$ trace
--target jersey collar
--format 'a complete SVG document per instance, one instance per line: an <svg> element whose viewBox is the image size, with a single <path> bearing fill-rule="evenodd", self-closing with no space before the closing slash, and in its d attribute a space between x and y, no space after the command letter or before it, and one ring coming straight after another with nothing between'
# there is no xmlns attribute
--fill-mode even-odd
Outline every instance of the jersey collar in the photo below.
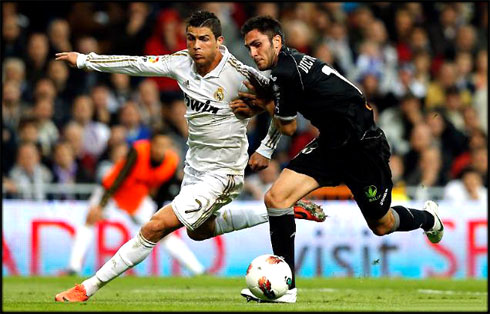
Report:
<svg viewBox="0 0 490 314"><path fill-rule="evenodd" d="M220 74L225 66L230 54L228 50L225 45L220 45L219 49L223 56L219 64L211 71L204 76L204 78L219 77ZM193 68L195 76L200 76L195 70L195 64L194 64Z"/></svg>

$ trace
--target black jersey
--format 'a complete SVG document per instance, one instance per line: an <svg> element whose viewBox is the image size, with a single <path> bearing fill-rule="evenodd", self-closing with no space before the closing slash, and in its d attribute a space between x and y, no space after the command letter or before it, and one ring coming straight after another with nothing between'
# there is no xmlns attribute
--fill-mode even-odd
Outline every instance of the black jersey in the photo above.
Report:
<svg viewBox="0 0 490 314"><path fill-rule="evenodd" d="M320 130L320 139L327 147L338 147L353 139L360 139L366 131L374 125L374 121L372 109L366 102L364 95L358 88L325 62L299 52L293 48L283 47L279 53L277 65L272 69L270 77L275 101L275 117L284 120L295 119L298 111Z"/></svg>

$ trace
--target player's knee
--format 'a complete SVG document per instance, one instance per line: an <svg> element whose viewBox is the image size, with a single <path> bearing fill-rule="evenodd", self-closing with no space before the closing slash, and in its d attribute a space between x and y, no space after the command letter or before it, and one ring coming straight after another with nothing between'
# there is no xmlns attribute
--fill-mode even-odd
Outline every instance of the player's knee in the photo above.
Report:
<svg viewBox="0 0 490 314"><path fill-rule="evenodd" d="M264 201L267 208L283 208L287 206L280 196L272 190L268 190L265 195L264 197Z"/></svg>
<svg viewBox="0 0 490 314"><path fill-rule="evenodd" d="M374 225L369 225L369 227L375 235L379 236L383 236L388 234L391 233L392 227L387 224L378 224Z"/></svg>

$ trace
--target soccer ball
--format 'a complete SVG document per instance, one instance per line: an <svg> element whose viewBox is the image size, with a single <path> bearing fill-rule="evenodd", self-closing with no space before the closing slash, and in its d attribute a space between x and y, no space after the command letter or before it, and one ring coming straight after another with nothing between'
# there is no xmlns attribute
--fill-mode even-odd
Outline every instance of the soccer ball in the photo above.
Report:
<svg viewBox="0 0 490 314"><path fill-rule="evenodd" d="M267 254L256 257L250 264L246 273L246 283L251 292L258 298L262 300L274 300L284 295L288 290L292 282L292 273L290 268L283 258L276 255L268 254Z"/></svg>

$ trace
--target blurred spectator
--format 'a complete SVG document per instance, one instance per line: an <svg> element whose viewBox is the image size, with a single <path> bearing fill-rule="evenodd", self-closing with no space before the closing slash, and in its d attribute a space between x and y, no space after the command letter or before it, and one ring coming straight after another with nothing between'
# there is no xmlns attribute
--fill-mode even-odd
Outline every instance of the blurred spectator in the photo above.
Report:
<svg viewBox="0 0 490 314"><path fill-rule="evenodd" d="M138 92L136 100L139 105L141 112L142 122L147 125L152 129L159 128L163 126L162 119L162 104L160 100L158 86L154 80L146 79L139 84L138 88Z"/></svg>
<svg viewBox="0 0 490 314"><path fill-rule="evenodd" d="M29 105L21 100L20 84L15 81L7 81L3 84L2 103L2 120L3 124L14 130L18 129L17 128L22 114L28 111L30 107Z"/></svg>
<svg viewBox="0 0 490 314"><path fill-rule="evenodd" d="M431 130L424 122L420 122L414 125L410 133L410 148L407 153L403 154L404 160L404 178L407 180L411 173L413 173L418 166L421 155L424 151L430 148L433 144L433 139L432 135Z"/></svg>
<svg viewBox="0 0 490 314"><path fill-rule="evenodd" d="M483 181L483 185L488 188L488 150L486 146L484 147L478 147L472 150L471 153L471 160L470 164L482 177Z"/></svg>
<svg viewBox="0 0 490 314"><path fill-rule="evenodd" d="M109 127L104 124L93 120L94 110L94 105L92 99L86 95L80 95L75 98L73 104L72 117L73 121L77 122L83 129L83 153L87 154L92 158L94 163L106 147L110 132Z"/></svg>
<svg viewBox="0 0 490 314"><path fill-rule="evenodd" d="M376 42L367 40L361 43L359 47L359 55L355 63L355 70L350 72L349 77L354 81L359 81L362 76L369 74L376 76L378 79L382 77L384 70L384 65L382 57L379 46Z"/></svg>
<svg viewBox="0 0 490 314"><path fill-rule="evenodd" d="M350 46L350 40L348 35L348 31L345 25L341 23L337 22L333 22L330 28L330 32L324 39L332 52L333 55L340 67L337 69L341 74L345 75L349 78L351 78L350 72L355 70L354 65L354 55L352 50Z"/></svg>
<svg viewBox="0 0 490 314"><path fill-rule="evenodd" d="M478 117L479 117L482 128L488 133L488 49L483 49L485 50L480 50L477 54L475 64L476 70L473 76L472 80L476 90L473 99L473 104L478 113Z"/></svg>
<svg viewBox="0 0 490 314"><path fill-rule="evenodd" d="M119 73L110 73L110 79L111 85L114 97L117 103L116 112L126 102L131 99L132 93L130 82L130 78L128 75Z"/></svg>
<svg viewBox="0 0 490 314"><path fill-rule="evenodd" d="M71 145L77 164L84 168L88 173L93 176L94 168L94 159L84 151L84 130L82 126L75 121L71 121L64 126L61 138L66 141Z"/></svg>
<svg viewBox="0 0 490 314"><path fill-rule="evenodd" d="M127 131L126 140L129 145L132 145L135 141L143 139L149 139L151 134L150 128L142 123L142 121L139 107L134 101L130 100L124 104L120 110L119 115L119 123L125 127Z"/></svg>
<svg viewBox="0 0 490 314"><path fill-rule="evenodd" d="M277 161L271 160L268 167L256 173L250 174L245 180L244 185L244 189L245 195L241 197L245 199L259 200L263 200L264 195L267 190L271 187L273 182L278 178L280 171L279 165Z"/></svg>
<svg viewBox="0 0 490 314"><path fill-rule="evenodd" d="M42 98L35 102L33 113L37 121L38 135L38 140L40 144L41 148L41 153L45 158L49 158L51 155L53 146L57 141L59 137L59 133L58 129L52 120L54 106L52 101L46 98Z"/></svg>
<svg viewBox="0 0 490 314"><path fill-rule="evenodd" d="M412 58L412 53L410 45L410 36L412 32L414 22L412 16L408 10L404 8L400 8L396 11L395 18L395 25L396 36L395 38L396 48L398 55L398 62L401 63L409 62Z"/></svg>
<svg viewBox="0 0 490 314"><path fill-rule="evenodd" d="M52 175L48 168L40 162L39 152L35 144L28 142L24 142L19 145L16 164L9 173L9 177L15 186L15 195L17 198L28 199L41 200L46 199L45 184L52 182Z"/></svg>
<svg viewBox="0 0 490 314"><path fill-rule="evenodd" d="M92 176L80 165L76 161L73 148L68 141L62 140L55 145L53 153L53 164L51 170L53 174L53 182L60 184L59 188L55 196L60 199L72 199L72 195L69 193L63 193L64 191L69 190L70 186L75 183L88 183L93 181ZM81 198L81 195L75 195L75 198Z"/></svg>
<svg viewBox="0 0 490 314"><path fill-rule="evenodd" d="M17 146L17 132L9 127L3 123L2 126L2 142L1 146L2 158L2 176L6 176L15 163L15 157Z"/></svg>
<svg viewBox="0 0 490 314"><path fill-rule="evenodd" d="M18 131L18 143L27 142L35 144L39 148L41 147L39 141L39 130L38 126L37 119L32 116L33 115L28 114L22 116L19 122Z"/></svg>
<svg viewBox="0 0 490 314"><path fill-rule="evenodd" d="M286 21L283 25L286 41L287 46L295 49L303 53L310 54L311 56L312 50L312 39L311 35L312 31L308 24L301 20L296 19L294 20Z"/></svg>
<svg viewBox="0 0 490 314"><path fill-rule="evenodd" d="M25 100L25 93L27 88L27 84L25 80L25 64L23 60L19 58L15 57L9 57L4 60L2 66L2 83L5 83L9 81L13 81L20 85L21 95Z"/></svg>
<svg viewBox="0 0 490 314"><path fill-rule="evenodd" d="M92 88L102 80L101 78L107 76L107 74L96 72L98 71L81 71L77 69L70 69L70 82L77 82L72 84L75 85L76 94L85 94L89 93ZM78 38L76 42L75 47L76 51L84 54L88 54L92 52L99 54L101 53L100 49L99 44L96 38L92 36L85 35Z"/></svg>
<svg viewBox="0 0 490 314"><path fill-rule="evenodd" d="M448 119L458 130L463 131L465 126L463 116L464 104L462 103L461 94L456 86L452 86L446 90L445 95L446 99L444 103L445 114Z"/></svg>
<svg viewBox="0 0 490 314"><path fill-rule="evenodd" d="M186 49L185 28L178 11L174 9L163 9L158 14L151 37L146 41L144 52L145 55L159 55L170 54L181 50ZM162 102L169 102L177 96L181 94L176 80L164 77L152 77L151 79L156 81L161 95Z"/></svg>
<svg viewBox="0 0 490 314"><path fill-rule="evenodd" d="M253 14L257 16L260 15L268 15L276 19L280 18L279 17L279 13L280 9L279 8L279 4L275 2L257 2L259 3L255 3L255 14Z"/></svg>
<svg viewBox="0 0 490 314"><path fill-rule="evenodd" d="M145 43L151 34L154 21L150 11L150 3L140 2L130 2L126 11L127 18L122 20L122 21L114 26L112 31L113 35L113 41L110 54L131 55L143 55Z"/></svg>
<svg viewBox="0 0 490 314"><path fill-rule="evenodd" d="M355 53L358 53L357 43L362 42L364 35L365 30L368 29L370 24L374 22L374 17L370 8L367 4L359 4L350 15L349 21L348 28L349 43Z"/></svg>
<svg viewBox="0 0 490 314"><path fill-rule="evenodd" d="M419 123L423 122L422 104L418 98L411 95L406 95L401 101L399 106L394 106L387 109L380 113L378 124L384 131L393 153L404 155L410 150L410 139L413 127Z"/></svg>
<svg viewBox="0 0 490 314"><path fill-rule="evenodd" d="M7 16L3 17L2 26L2 44L1 53L3 58L8 57L17 57L24 56L26 46L24 37L22 31L22 29L19 24L16 16L12 15Z"/></svg>
<svg viewBox="0 0 490 314"><path fill-rule="evenodd" d="M433 139L433 143L440 149L442 156L442 164L441 171L447 176L449 176L450 167L456 157L468 149L468 138L452 124L447 117L446 111L442 109L434 109L427 112L425 116L425 121L431 130L431 132Z"/></svg>
<svg viewBox="0 0 490 314"><path fill-rule="evenodd" d="M414 194L416 200L438 199L436 192L427 188L443 186L449 181L442 171L442 164L441 153L439 149L433 146L431 146L421 151L418 163L415 169L409 173L406 179L407 185L416 186L417 188Z"/></svg>
<svg viewBox="0 0 490 314"><path fill-rule="evenodd" d="M380 78L380 91L382 94L386 94L390 87L390 82L396 79L397 72L396 72L398 64L397 51L393 46L388 40L388 35L384 22L376 18L373 22L368 25L365 36L368 41L372 41L378 45L382 60L383 63L382 74Z"/></svg>
<svg viewBox="0 0 490 314"><path fill-rule="evenodd" d="M47 68L49 45L47 36L43 33L38 32L30 35L27 45L26 68L26 78L30 86L34 86L38 80L44 76Z"/></svg>
<svg viewBox="0 0 490 314"><path fill-rule="evenodd" d="M488 199L488 192L486 187L482 183L482 177L476 170L471 167L466 167L462 172L459 179L452 180L445 186L444 191L444 199L450 201L478 201L486 206Z"/></svg>
<svg viewBox="0 0 490 314"><path fill-rule="evenodd" d="M422 99L426 96L427 90L425 86L414 78L414 68L411 63L407 63L399 66L398 74L393 80L391 88L391 92L399 99L409 94L413 95L418 98Z"/></svg>
<svg viewBox="0 0 490 314"><path fill-rule="evenodd" d="M104 176L111 167L120 160L125 158L129 150L127 142L122 143L117 143L111 146L108 155L108 159L101 159L97 166L95 178L95 182L101 183Z"/></svg>
<svg viewBox="0 0 490 314"><path fill-rule="evenodd" d="M105 85L100 84L95 86L91 90L91 98L93 102L94 106L94 120L110 126L116 122L117 118L117 109L119 108L119 104L117 102L110 89Z"/></svg>
<svg viewBox="0 0 490 314"><path fill-rule="evenodd" d="M485 148L487 147L487 136L485 132L481 129L472 129L470 133L466 134L469 138L468 150L465 151L457 156L454 160L451 166L451 178L455 178L458 177L462 169L470 164L472 160L472 156L476 149ZM483 167L481 167L483 173L486 167L484 163L482 163Z"/></svg>
<svg viewBox="0 0 490 314"><path fill-rule="evenodd" d="M455 63L447 61L442 64L437 74L437 78L430 83L428 87L425 102L427 108L435 107L444 105L446 95L445 94L446 90L456 85L457 73ZM471 95L468 90L460 90L462 100L464 105L468 105L471 100Z"/></svg>
<svg viewBox="0 0 490 314"><path fill-rule="evenodd" d="M458 14L453 3L444 3L441 12L437 16L440 18L429 22L429 36L431 39L431 43L432 49L436 58L449 58L453 57L454 41L455 41L458 25Z"/></svg>
<svg viewBox="0 0 490 314"><path fill-rule="evenodd" d="M49 55L52 59L55 53L73 51L70 39L70 26L68 22L64 19L56 18L49 23L47 32L50 46Z"/></svg>
<svg viewBox="0 0 490 314"><path fill-rule="evenodd" d="M475 87L471 79L471 75L473 67L473 59L472 55L468 52L461 51L457 53L455 59L456 68L457 74L456 87L463 90L469 90L474 93Z"/></svg>
<svg viewBox="0 0 490 314"><path fill-rule="evenodd" d="M117 124L114 125L110 127L110 136L107 142L107 144L106 148L99 158L100 161L107 160L111 159L110 158L110 154L114 147L119 145L120 144L125 144L127 145L126 137L127 135L127 131L125 127L121 125Z"/></svg>
<svg viewBox="0 0 490 314"><path fill-rule="evenodd" d="M418 85L422 86L426 92L431 80L430 68L432 60L430 53L424 50L425 51L416 51L413 56L413 62L412 60L413 68L413 81L417 83Z"/></svg>
<svg viewBox="0 0 490 314"><path fill-rule="evenodd" d="M455 52L456 54L460 52L465 52L469 53L473 55L476 53L476 32L474 26L470 25L461 25L457 31L455 42Z"/></svg>

